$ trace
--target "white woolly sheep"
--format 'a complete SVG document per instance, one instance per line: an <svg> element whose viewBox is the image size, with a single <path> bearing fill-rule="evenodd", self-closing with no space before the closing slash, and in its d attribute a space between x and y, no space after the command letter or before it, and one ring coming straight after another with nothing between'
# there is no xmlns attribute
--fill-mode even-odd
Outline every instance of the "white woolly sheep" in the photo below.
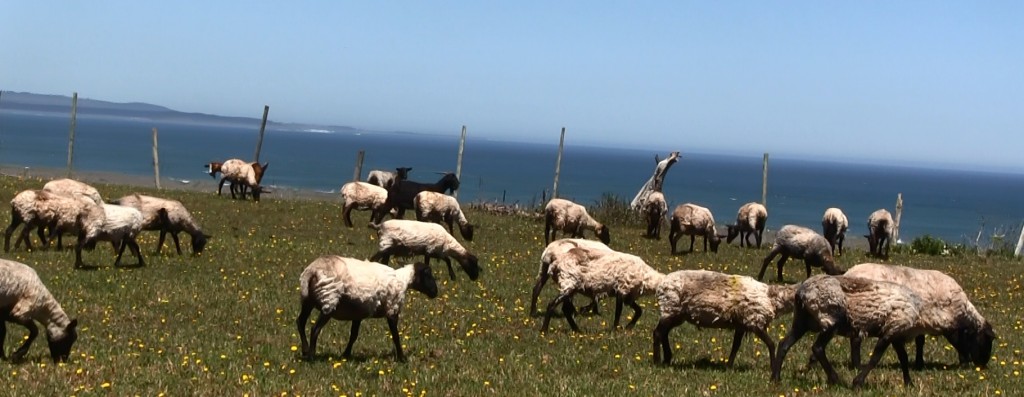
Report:
<svg viewBox="0 0 1024 397"><path fill-rule="evenodd" d="M869 233L866 237L868 238L870 254L884 258L888 258L891 239L895 231L895 223L890 213L884 209L880 209L873 212L868 219L868 227Z"/></svg>
<svg viewBox="0 0 1024 397"><path fill-rule="evenodd" d="M605 244L610 244L610 233L608 227L597 221L587 213L586 208L569 200L554 198L545 205L545 226L544 235L546 244L555 239L556 232L561 231L564 235L568 233L572 238L583 238L585 229L594 232L600 241Z"/></svg>
<svg viewBox="0 0 1024 397"><path fill-rule="evenodd" d="M691 203L686 203L678 206L674 209L670 223L671 227L669 238L671 250L671 254L675 255L677 252L676 248L678 240L684 235L690 235L691 241L689 252L693 252L694 248L694 243L696 236L703 236L704 250L707 253L710 243L710 248L711 252L717 252L722 237L716 234L715 222L710 209Z"/></svg>
<svg viewBox="0 0 1024 397"><path fill-rule="evenodd" d="M78 241L76 245L76 257L75 268L85 267L81 254L83 248L90 249L94 248L97 241L110 241L118 250L118 254L115 260L114 266L120 266L120 261L126 247L130 248L138 260L137 266L145 266L144 260L136 240L137 235L141 232L143 223L142 213L137 209L121 205L103 204L103 218L99 219L91 214L82 215L81 223L93 225L100 221L100 227L90 226L84 231L80 231Z"/></svg>
<svg viewBox="0 0 1024 397"><path fill-rule="evenodd" d="M654 191L649 194L641 209L647 223L647 228L645 236L649 238L660 239L660 235L662 224L664 223L668 208L667 202L662 192Z"/></svg>
<svg viewBox="0 0 1024 397"><path fill-rule="evenodd" d="M829 243L831 250L833 256L842 255L843 243L845 239L845 235L848 229L848 219L841 209L832 207L826 210L823 216L822 221L823 234L825 238ZM838 254L836 250L838 246Z"/></svg>
<svg viewBox="0 0 1024 397"><path fill-rule="evenodd" d="M660 364L671 364L672 353L669 341L669 332L686 321L700 328L719 328L734 329L732 348L726 366L732 365L746 333L751 332L764 342L768 349L770 363L775 358L775 344L768 331L771 322L780 315L792 311L797 285L767 285L747 276L731 275L705 270L682 270L667 274L657 288L657 295L660 311L660 319L653 332L654 351L654 362Z"/></svg>
<svg viewBox="0 0 1024 397"><path fill-rule="evenodd" d="M473 241L474 226L467 219L458 202L454 197L441 193L429 191L424 191L417 194L414 198L414 206L416 213L416 219L420 221L432 222L446 225L450 234L454 235L454 223L458 222L460 234L467 241Z"/></svg>
<svg viewBox="0 0 1024 397"><path fill-rule="evenodd" d="M181 255L181 251L178 234L183 231L190 235L193 254L198 254L202 252L210 236L205 234L184 205L179 201L137 194L125 196L113 202L115 204L131 207L141 211L143 218L142 230L150 231L155 230L160 231L156 253L160 253L167 234L171 234L177 253Z"/></svg>
<svg viewBox="0 0 1024 397"><path fill-rule="evenodd" d="M343 210L343 218L345 226L352 227L351 212L354 209L371 211L371 221L375 218L375 214L383 208L387 198L387 190L379 186L369 183L356 181L347 183L342 186L340 190L344 203Z"/></svg>
<svg viewBox="0 0 1024 397"><path fill-rule="evenodd" d="M237 185L240 189L241 199L245 200L247 188L252 188L252 193L254 201L259 201L260 194L265 190L260 185L265 172L270 163L265 163L261 164L257 162L250 163L237 159L229 159L220 164L218 168L223 176L218 186L218 195L221 195L223 184L227 181L231 181L230 190L233 199L237 198L235 189ZM215 174L214 169L214 163L210 163L210 172L211 176Z"/></svg>
<svg viewBox="0 0 1024 397"><path fill-rule="evenodd" d="M538 298L542 289L549 277L549 269L552 264L562 260L570 250L577 248L583 251L572 254L574 255L569 258L574 261L576 265L583 266L588 262L607 253L615 252L604 244L597 241L582 239L560 239L549 243L542 253L536 282L532 292L531 298L530 311L531 315L536 313L536 309ZM589 308L596 313L597 311L597 302L592 295L592 302ZM584 258L577 258L580 254L584 254Z"/></svg>
<svg viewBox="0 0 1024 397"><path fill-rule="evenodd" d="M392 255L399 256L424 255L424 262L429 266L431 257L444 260L448 267L450 278L454 280L455 276L450 257L455 258L471 280L477 280L480 270L477 257L468 251L439 224L410 220L392 219L379 224L371 224L378 232L379 249L369 260L387 264Z"/></svg>
<svg viewBox="0 0 1024 397"><path fill-rule="evenodd" d="M103 204L103 200L97 189L90 185L76 180L66 178L49 181L44 185L43 190L45 190L70 196L74 196L80 194L89 198L97 204Z"/></svg>
<svg viewBox="0 0 1024 397"><path fill-rule="evenodd" d="M631 329L642 315L642 308L635 302L640 296L653 294L664 274L650 267L639 257L619 252L611 252L591 260L580 266L578 262L588 261L589 255L585 250L575 248L568 251L565 257L551 264L548 273L559 286L559 295L548 304L541 329L542 333L547 331L551 319L557 306L561 305L564 316L573 332L581 331L574 320L575 309L572 303L572 297L577 293L585 293L594 296L609 294L616 296L616 307L613 328L618 326L624 302L634 309L634 315L624 328Z"/></svg>
<svg viewBox="0 0 1024 397"><path fill-rule="evenodd" d="M15 195L11 202L11 210L12 216L11 223L5 231L5 252L9 251L9 240L15 229L21 224L25 224L16 242L16 247L24 240L27 249L32 249L29 234L33 228L37 228L39 237L44 246L48 244L48 239L44 234L44 228L50 227L50 237L57 236L59 250L62 244L61 237L63 232L78 231L78 220L80 215L90 212L102 222L102 208L85 195L70 196L45 190L25 190ZM91 227L99 227L98 224L84 226Z"/></svg>
<svg viewBox="0 0 1024 397"><path fill-rule="evenodd" d="M740 237L740 246L753 247L748 238L752 235L755 237L756 247L760 248L768 214L766 209L762 204L754 202L749 202L740 207L738 211L736 224L731 225L727 225L727 243L731 243L736 237Z"/></svg>
<svg viewBox="0 0 1024 397"><path fill-rule="evenodd" d="M18 349L11 354L12 361L20 361L27 353L38 332L35 322L41 323L44 327L51 357L54 362L64 362L68 360L72 346L77 338L77 320L70 318L42 282L35 270L25 264L0 258L0 307L4 308L5 313L0 318L0 358L4 358L6 351L4 347L7 331L6 322L17 323L27 328L29 333Z"/></svg>
<svg viewBox="0 0 1024 397"><path fill-rule="evenodd" d="M760 270L757 279L762 280L768 266L775 256L782 255L777 264L778 271L777 280L781 282L783 278L783 267L786 261L791 257L804 260L806 268L807 278L811 273L811 267L822 267L825 272L830 275L839 275L843 273L835 264L828 241L821 235L808 228L795 225L785 225L777 232L775 241L770 252L764 259Z"/></svg>
<svg viewBox="0 0 1024 397"><path fill-rule="evenodd" d="M780 346L772 367L771 380L776 381L780 380L781 367L789 348L809 331L820 332L812 347L812 354L825 371L829 385L842 382L826 355L827 344L837 333L844 336L865 335L879 338L868 363L860 369L852 384L855 389L862 386L868 374L879 362L887 347L891 344L898 357L905 385L911 384L908 360L905 343L921 333L921 314L925 302L909 288L899 284L856 277L817 275L804 281L797 290L792 325Z"/></svg>
<svg viewBox="0 0 1024 397"><path fill-rule="evenodd" d="M401 167L396 168L396 172L392 172L380 170L373 170L368 173L367 182L374 185L381 187L387 190L391 188L396 180L407 180L409 171L413 169L409 167Z"/></svg>
<svg viewBox="0 0 1024 397"><path fill-rule="evenodd" d="M358 336L361 320L369 318L386 318L394 346L397 361L405 361L398 330L399 316L405 302L406 290L411 289L420 291L433 300L438 294L438 288L429 266L421 263L411 264L395 269L386 265L332 255L318 258L305 268L300 277L300 313L296 321L301 343L303 357L308 360L314 358L318 336L330 318L352 322L349 339L342 357L351 357L353 345ZM305 329L309 316L314 308L320 311L307 341Z"/></svg>
<svg viewBox="0 0 1024 397"><path fill-rule="evenodd" d="M995 337L991 324L978 312L961 287L953 278L939 271L871 263L864 263L851 267L845 274L846 276L893 282L906 286L916 293L927 304L921 309L919 324L926 332L915 338L916 346L915 369L924 368L923 350L925 341L925 335L943 335L958 352L959 362L963 367L972 364L981 367L985 367L990 358L993 341ZM851 366L859 367L860 338L851 338Z"/></svg>

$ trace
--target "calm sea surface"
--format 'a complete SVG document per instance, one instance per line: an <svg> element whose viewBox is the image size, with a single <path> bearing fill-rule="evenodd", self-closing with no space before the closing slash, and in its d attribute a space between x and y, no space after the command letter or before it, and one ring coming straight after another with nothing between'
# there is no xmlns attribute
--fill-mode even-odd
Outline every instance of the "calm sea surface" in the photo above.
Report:
<svg viewBox="0 0 1024 397"><path fill-rule="evenodd" d="M972 241L984 224L984 236L1003 233L1015 240L1024 217L1024 175L804 161L772 157L769 168L768 229L777 229L785 224L800 224L820 230L821 215L828 206L841 207L851 220L851 234L865 235L867 214L881 207L894 211L897 193L903 193L904 207L901 229L903 241L927 234L953 242ZM353 134L267 129L260 159L271 164L263 183L274 186L337 192L340 185L352 177L357 151L366 151L362 177L370 170L412 166L411 180L433 181L440 177L436 172L455 171L459 137L376 133ZM231 158L252 159L260 126L233 127L154 123L148 120L101 118L78 114L74 163L76 170L105 171L152 176L152 127L159 128L161 176L181 180L210 178L202 172L206 162ZM550 195L558 144L503 143L470 136L466 141L460 196L461 201L502 201L527 205L539 203L545 189ZM691 153L679 146L684 155L667 174L664 191L672 206L689 201L711 208L719 224L734 222L736 210L745 202L761 200L762 156L743 157ZM607 192L630 201L654 170L654 155L667 156L664 152L575 146L568 138L563 155L559 194L588 206ZM0 111L0 165L62 168L66 166L69 119L65 116Z"/></svg>

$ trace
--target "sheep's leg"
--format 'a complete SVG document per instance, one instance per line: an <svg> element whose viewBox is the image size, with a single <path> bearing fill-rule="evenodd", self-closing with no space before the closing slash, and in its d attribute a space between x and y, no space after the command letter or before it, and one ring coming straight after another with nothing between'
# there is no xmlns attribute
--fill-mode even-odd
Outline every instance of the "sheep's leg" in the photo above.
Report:
<svg viewBox="0 0 1024 397"><path fill-rule="evenodd" d="M670 233L668 237L671 249L671 254L674 255L676 254L676 250L677 242L680 237L676 227L673 221L673 224L670 229Z"/></svg>
<svg viewBox="0 0 1024 397"><path fill-rule="evenodd" d="M776 248L771 251L765 258L763 261L762 266L758 274L757 280L762 280L767 268L776 255L782 252L780 248Z"/></svg>
<svg viewBox="0 0 1024 397"><path fill-rule="evenodd" d="M741 346L743 339L745 335L745 330L742 328L737 328L734 333L733 341L730 354L726 364L727 367L731 367L738 352Z"/></svg>
<svg viewBox="0 0 1024 397"><path fill-rule="evenodd" d="M826 373L828 384L837 384L841 383L841 379L828 359L826 353L826 346L834 336L837 330L836 326L822 331L818 336L812 346L812 352L818 360L822 367Z"/></svg>
<svg viewBox="0 0 1024 397"><path fill-rule="evenodd" d="M176 249L178 255L181 255L182 253L180 246L180 244L177 231L173 233L170 233Z"/></svg>
<svg viewBox="0 0 1024 397"><path fill-rule="evenodd" d="M681 324L681 320L676 320L669 318L661 318L653 332L653 348L654 360L656 364L671 364L673 354L672 353L669 338L669 334L671 330Z"/></svg>
<svg viewBox="0 0 1024 397"><path fill-rule="evenodd" d="M48 248L49 244L49 240L47 239L46 234L44 228L40 227L41 228L37 228L37 235L43 248Z"/></svg>
<svg viewBox="0 0 1024 397"><path fill-rule="evenodd" d="M694 250L694 245L696 236L694 235L690 235L691 238L689 252L691 252L691 254Z"/></svg>
<svg viewBox="0 0 1024 397"><path fill-rule="evenodd" d="M309 349L309 344L306 335L306 326L309 317L314 307L312 299L307 298L302 300L299 316L297 317L296 322L297 329L300 337L301 347L301 353L304 358L308 359L312 358Z"/></svg>
<svg viewBox="0 0 1024 397"><path fill-rule="evenodd" d="M554 220L552 215L548 214L545 217L545 222L544 233L545 245L549 244L551 239L553 239L554 235L551 231L553 224Z"/></svg>
<svg viewBox="0 0 1024 397"><path fill-rule="evenodd" d="M389 249L383 249L385 250L380 250L370 257L369 261L376 262L387 265L390 260L391 253Z"/></svg>
<svg viewBox="0 0 1024 397"><path fill-rule="evenodd" d="M16 228L24 221L19 212L12 208L11 213L11 222L9 226L5 229L4 234L4 251L9 253L10 249L10 238Z"/></svg>
<svg viewBox="0 0 1024 397"><path fill-rule="evenodd" d="M30 238L30 233L33 226L27 223L26 226L22 228L18 239L15 245L17 249L19 241L24 241L27 251L32 249Z"/></svg>
<svg viewBox="0 0 1024 397"><path fill-rule="evenodd" d="M114 264L115 267L120 266L120 262L124 251L127 246L127 244L126 239L122 238L120 242L119 247L117 250L118 253Z"/></svg>
<svg viewBox="0 0 1024 397"><path fill-rule="evenodd" d="M313 358L315 354L316 346L319 335L322 329L331 318L330 316L322 312L321 311L310 333L309 348L307 355L307 358Z"/></svg>
<svg viewBox="0 0 1024 397"><path fill-rule="evenodd" d="M545 263L542 263L537 279L532 291L531 297L530 312L531 317L536 311L536 307L539 296L541 291L547 280L549 276L548 274L549 264Z"/></svg>
<svg viewBox="0 0 1024 397"><path fill-rule="evenodd" d="M562 308L563 314L565 318L571 329L575 332L581 332L574 318L575 312L575 308L573 304L571 299L565 299L562 304Z"/></svg>
<svg viewBox="0 0 1024 397"><path fill-rule="evenodd" d="M387 321L392 340L395 347L396 361L401 362L406 362L406 359L404 355L401 347L401 343L399 334L398 325L399 320L397 316L393 318L387 318Z"/></svg>
<svg viewBox="0 0 1024 397"><path fill-rule="evenodd" d="M785 263L789 258L789 254L783 253L781 257L777 263L777 281L782 283L783 279L783 268ZM808 268L808 278L809 276L809 266Z"/></svg>
<svg viewBox="0 0 1024 397"><path fill-rule="evenodd" d="M599 305L598 298L594 295L588 295L591 301L588 305L583 307L580 311L583 312L589 312L596 315L600 315L599 309Z"/></svg>
<svg viewBox="0 0 1024 397"><path fill-rule="evenodd" d="M38 329L33 320L29 318L25 319L7 318L7 320L21 325L27 328L29 332L27 337L17 350L15 350L11 355L11 361L16 362L21 361L23 357L27 354L30 347L35 338L38 336Z"/></svg>
<svg viewBox="0 0 1024 397"><path fill-rule="evenodd" d="M615 301L615 309L614 316L613 329L618 327L623 307L623 300L620 296L616 296Z"/></svg>
<svg viewBox="0 0 1024 397"><path fill-rule="evenodd" d="M787 353L791 346L801 339L808 329L806 321L798 310L794 315L793 325L779 346L774 359L771 364L771 374L770 379L774 382L778 382L781 377L781 367Z"/></svg>
<svg viewBox="0 0 1024 397"><path fill-rule="evenodd" d="M139 246L133 237L125 239L124 244L126 245L131 249L133 254L137 257L138 261L138 266L145 266L144 258L143 257ZM122 246L122 252L124 249ZM180 255L180 249L179 252Z"/></svg>
<svg viewBox="0 0 1024 397"><path fill-rule="evenodd" d="M856 369L860 367L861 357L861 348L863 340L862 336L858 333L854 333L856 334L849 338L850 342L851 356L849 366L850 369Z"/></svg>
<svg viewBox="0 0 1024 397"><path fill-rule="evenodd" d="M86 238L84 230L79 231L78 239L76 243L75 250L76 261L75 262L75 268L80 268L84 266L84 263L81 255L82 249L85 244L85 240Z"/></svg>
<svg viewBox="0 0 1024 397"><path fill-rule="evenodd" d="M7 330L6 323L7 322L6 318L0 318L0 359L6 359L5 343Z"/></svg>
<svg viewBox="0 0 1024 397"><path fill-rule="evenodd" d="M350 228L354 226L351 220L351 212L354 206L347 203L343 208L343 217L344 225ZM371 221L376 217L376 212L374 209L371 213Z"/></svg>
<svg viewBox="0 0 1024 397"><path fill-rule="evenodd" d="M863 385L869 372L876 367L889 344L891 343L889 339L885 337L879 337L868 363L863 367L853 381L852 388L857 389Z"/></svg>
<svg viewBox="0 0 1024 397"><path fill-rule="evenodd" d="M542 324L541 331L542 333L547 332L549 326L550 320L554 313L556 307L564 302L569 301L569 310L570 314L566 315L567 322L574 331L579 331L574 320L571 316L571 312L573 309L571 304L571 300L573 293L560 292L560 294L548 304ZM566 311L563 304L563 312Z"/></svg>
<svg viewBox="0 0 1024 397"><path fill-rule="evenodd" d="M166 230L162 229L161 228L160 232L157 245L156 254L160 254L162 250L162 246L164 245L165 239L168 232ZM179 249L179 253L180 255L180 251Z"/></svg>
<svg viewBox="0 0 1024 397"><path fill-rule="evenodd" d="M757 248L760 249L762 244L763 230L763 229L757 231L755 239L756 240Z"/></svg>
<svg viewBox="0 0 1024 397"><path fill-rule="evenodd" d="M635 299L631 297L624 298L625 303L629 305L634 310L634 314L630 322L626 324L625 329L632 329L638 321L643 311L641 306L636 303Z"/></svg>
<svg viewBox="0 0 1024 397"><path fill-rule="evenodd" d="M219 181L218 190L217 194L218 196L222 195L222 189L224 184L227 179L226 176Z"/></svg>
<svg viewBox="0 0 1024 397"><path fill-rule="evenodd" d="M763 342L766 346L769 352L769 358L770 362L773 361L776 355L776 347L775 343L766 329L754 329L750 331ZM729 361L732 362L732 360Z"/></svg>
<svg viewBox="0 0 1024 397"><path fill-rule="evenodd" d="M449 257L445 256L441 256L440 259L444 260L447 266L451 280L455 280L455 273Z"/></svg>
<svg viewBox="0 0 1024 397"><path fill-rule="evenodd" d="M915 337L915 370L924 370L924 364L923 353L926 337L922 334ZM960 359L962 364L964 361L964 357L961 355ZM958 353L959 356L959 350Z"/></svg>
<svg viewBox="0 0 1024 397"><path fill-rule="evenodd" d="M908 386L912 384L912 381L910 377L909 366L909 360L905 344L905 340L897 340L892 344L895 351L899 360L903 376L904 384Z"/></svg>
<svg viewBox="0 0 1024 397"><path fill-rule="evenodd" d="M351 325L349 338L342 356L346 358L351 358L354 344L358 337L362 319L357 319L352 321Z"/></svg>

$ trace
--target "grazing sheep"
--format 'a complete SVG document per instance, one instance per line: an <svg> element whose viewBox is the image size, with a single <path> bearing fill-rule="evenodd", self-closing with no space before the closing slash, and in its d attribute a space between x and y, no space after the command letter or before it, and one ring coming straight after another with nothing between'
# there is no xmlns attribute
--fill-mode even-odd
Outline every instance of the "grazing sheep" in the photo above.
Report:
<svg viewBox="0 0 1024 397"><path fill-rule="evenodd" d="M331 255L318 258L305 268L300 277L300 313L296 321L301 343L303 357L308 360L314 358L318 336L330 318L352 322L349 339L342 357L351 357L353 345L358 336L361 320L369 318L386 318L395 348L396 361L405 362L398 330L399 315L403 307L408 289L420 291L433 300L438 294L438 286L428 265L420 263L406 265L397 269L376 263ZM307 341L305 329L309 316L314 308L320 311Z"/></svg>
<svg viewBox="0 0 1024 397"><path fill-rule="evenodd" d="M199 226L185 206L179 201L138 194L132 194L121 198L113 202L114 204L131 207L141 211L143 218L142 230L160 230L156 253L160 253L167 234L171 234L177 253L181 255L181 250L178 235L182 230L191 236L193 254L201 254L210 236L204 234Z"/></svg>
<svg viewBox="0 0 1024 397"><path fill-rule="evenodd" d="M432 223L410 220L392 219L379 224L371 224L378 232L379 249L369 260L387 264L392 255L401 256L424 255L424 262L429 266L431 258L437 258L446 261L450 277L453 281L456 277L449 257L455 258L471 280L477 280L480 270L477 257L468 251L440 225Z"/></svg>
<svg viewBox="0 0 1024 397"><path fill-rule="evenodd" d="M385 203L372 222L379 224L385 215L394 209L397 209L397 218L403 218L405 210L415 210L413 202L415 196L422 191L443 192L453 192L459 188L460 183L457 177L452 173L446 173L435 183L429 184L412 181L397 179L388 191L388 195Z"/></svg>
<svg viewBox="0 0 1024 397"><path fill-rule="evenodd" d="M978 312L961 287L953 278L939 271L871 263L864 263L851 267L845 274L846 276L893 282L910 288L926 303L921 310L920 322L925 332L915 338L916 346L915 369L924 368L923 350L925 341L925 335L943 335L957 351L960 365L965 366L973 364L980 367L986 366L990 358L993 341L995 337L991 324ZM851 338L851 365L858 368L859 364L860 338Z"/></svg>
<svg viewBox="0 0 1024 397"><path fill-rule="evenodd" d="M102 209L90 197L83 195L70 196L45 190L25 190L17 194L11 201L11 223L5 231L5 239L4 248L7 253L10 247L10 238L16 228L21 224L25 224L16 242L16 247L24 240L27 249L32 249L29 234L33 228L37 228L39 237L43 245L48 244L48 239L44 235L44 228L50 227L50 237L57 236L59 249L62 244L61 237L63 232L69 232L79 230L78 218L82 214L92 212L102 221ZM84 225L86 226L99 227L96 225Z"/></svg>
<svg viewBox="0 0 1024 397"><path fill-rule="evenodd" d="M766 224L767 214L767 210L762 204L754 202L749 202L740 207L737 214L737 222L733 225L727 225L727 243L731 243L736 237L740 237L740 247L744 246L753 247L749 240L750 235L754 235L757 248L761 248L763 232Z"/></svg>
<svg viewBox="0 0 1024 397"><path fill-rule="evenodd" d="M731 275L705 270L682 270L667 274L657 288L657 295L661 314L659 322L653 333L655 363L671 364L672 355L669 339L669 332L686 321L700 328L726 328L735 330L731 352L726 365L731 366L741 345L745 333L751 332L764 342L768 349L770 363L775 358L775 344L767 330L772 321L780 315L792 310L797 285L767 285L747 276Z"/></svg>
<svg viewBox="0 0 1024 397"><path fill-rule="evenodd" d="M369 183L356 181L347 183L342 186L340 192L344 201L343 212L343 218L345 226L350 227L354 227L351 218L351 211L354 209L371 211L371 222L375 217L376 213L383 207L387 198L387 190L379 186Z"/></svg>
<svg viewBox="0 0 1024 397"><path fill-rule="evenodd" d="M417 220L442 224L446 225L450 234L454 235L453 224L457 221L460 233L466 241L473 241L474 226L467 219L458 202L454 197L441 193L426 191L418 193L414 198L414 205Z"/></svg>
<svg viewBox="0 0 1024 397"><path fill-rule="evenodd" d="M689 252L693 252L694 248L694 243L696 236L703 236L704 250L706 253L710 242L711 252L716 252L721 241L721 237L716 234L715 223L714 219L710 210L692 203L687 203L679 205L675 208L670 222L671 228L669 238L671 250L671 254L675 255L677 252L676 248L678 240L684 235L688 235L692 238Z"/></svg>
<svg viewBox="0 0 1024 397"><path fill-rule="evenodd" d="M548 304L541 329L542 333L547 331L551 319L557 306L561 304L564 316L570 327L575 333L580 331L574 319L575 308L572 303L572 298L577 292L593 296L611 294L616 297L616 307L613 328L618 326L621 315L623 304L628 304L634 311L634 315L624 328L631 329L642 315L642 308L635 302L640 296L652 294L665 275L650 267L639 257L619 252L610 252L587 262L590 255L583 249L575 248L568 251L562 259L551 263L549 274L559 286L559 295ZM579 262L587 263L580 266Z"/></svg>
<svg viewBox="0 0 1024 397"><path fill-rule="evenodd" d="M904 344L922 332L922 311L926 303L908 287L899 284L856 277L817 275L804 281L797 290L792 325L780 346L772 366L771 380L776 381L780 379L781 367L789 348L809 331L820 332L812 347L812 354L825 370L829 384L842 383L826 355L826 348L829 341L837 334L849 336L865 334L878 339L868 363L860 369L852 384L855 389L862 386L868 374L878 363L890 343L898 356L905 384L910 385L909 362Z"/></svg>
<svg viewBox="0 0 1024 397"><path fill-rule="evenodd" d="M572 238L583 238L585 229L593 232L603 244L610 244L610 233L608 227L597 221L587 213L586 208L569 200L554 198L545 205L545 226L544 235L546 244L555 239L556 232L561 231L564 236L567 232Z"/></svg>
<svg viewBox="0 0 1024 397"><path fill-rule="evenodd" d="M531 315L536 313L536 309L538 298L543 287L549 277L549 269L553 264L563 259L571 249L577 248L583 251L573 254L575 255L584 254L583 258L578 259L574 256L569 260L574 260L576 265L583 265L587 262L608 253L615 252L604 244L596 241L583 239L560 239L554 241L547 245L541 256L541 261L537 276L537 280L533 289L531 297L530 311ZM597 312L597 301L592 297L592 302L590 306L593 311Z"/></svg>
<svg viewBox="0 0 1024 397"><path fill-rule="evenodd" d="M396 172L392 172L379 170L373 170L369 172L367 180L368 183L381 187L388 190L393 185L395 180L407 180L409 171L413 169L409 167L401 167L396 168Z"/></svg>
<svg viewBox="0 0 1024 397"><path fill-rule="evenodd" d="M662 192L654 191L649 194L641 209L647 221L647 228L645 236L649 238L660 239L660 234L661 228L668 210L667 202Z"/></svg>
<svg viewBox="0 0 1024 397"><path fill-rule="evenodd" d="M848 220L841 209L832 207L826 210L823 216L822 221L823 234L825 238L829 243L831 250L833 256L842 255L843 243L845 239L845 235L848 229ZM838 246L838 254L836 249Z"/></svg>
<svg viewBox="0 0 1024 397"><path fill-rule="evenodd" d="M11 355L12 361L20 361L27 353L32 343L38 334L37 322L44 325L52 362L64 362L68 360L72 346L77 338L77 320L69 317L54 297L43 284L35 270L21 263L0 258L0 308L4 308L3 315L0 315L0 358L4 358L6 353L4 346L7 331L6 322L17 323L27 328L29 332L27 337Z"/></svg>
<svg viewBox="0 0 1024 397"><path fill-rule="evenodd" d="M44 185L43 190L73 196L80 194L89 198L97 204L102 204L103 200L97 189L85 183L75 180L66 178L49 181Z"/></svg>
<svg viewBox="0 0 1024 397"><path fill-rule="evenodd" d="M269 167L269 163L265 163L261 164L257 162L250 163L237 159L230 159L225 161L220 165L219 169L223 176L218 186L218 195L221 195L223 186L226 180L231 182L230 191L233 200L236 198L235 186L240 187L240 194L242 199L245 199L247 188L252 188L252 193L254 201L259 201L259 197L263 190L260 184L265 171ZM211 170L210 174L214 176L213 167L211 162Z"/></svg>
<svg viewBox="0 0 1024 397"><path fill-rule="evenodd" d="M770 253L764 259L760 270L757 279L762 280L768 266L774 257L781 254L781 257L777 263L778 271L777 280L781 282L783 278L783 266L790 257L804 260L808 278L811 273L811 267L822 267L825 272L830 275L839 275L844 272L835 266L828 241L819 234L808 228L794 225L785 225L778 232Z"/></svg>
<svg viewBox="0 0 1024 397"><path fill-rule="evenodd" d="M895 232L895 223L890 213L884 209L880 209L873 212L868 219L868 227L869 233L866 237L868 238L870 254L876 256L888 258L891 238Z"/></svg>
<svg viewBox="0 0 1024 397"><path fill-rule="evenodd" d="M90 249L94 248L97 241L108 241L118 248L118 254L115 260L114 266L120 266L120 261L126 247L130 248L138 260L137 266L146 266L135 237L141 232L143 223L143 214L138 210L131 207L108 204L103 204L103 216L99 217L92 213L82 215L80 221L84 224L93 225L79 232L78 241L76 245L76 255L75 268L85 267L81 254L83 248ZM99 227L94 227L98 223Z"/></svg>

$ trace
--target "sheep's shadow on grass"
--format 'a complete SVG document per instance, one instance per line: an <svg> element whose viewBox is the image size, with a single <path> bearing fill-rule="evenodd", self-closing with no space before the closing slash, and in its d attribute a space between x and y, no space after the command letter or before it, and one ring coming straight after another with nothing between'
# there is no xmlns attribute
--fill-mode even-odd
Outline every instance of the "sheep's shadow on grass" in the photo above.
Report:
<svg viewBox="0 0 1024 397"><path fill-rule="evenodd" d="M310 363L320 363L333 362L341 360L354 363L363 363L368 362L374 359L386 358L387 354L382 354L376 358L361 354L354 354L349 357L344 357L339 354L317 354L310 358L305 357L301 353L297 357L298 361ZM392 352L391 357L395 356Z"/></svg>
<svg viewBox="0 0 1024 397"><path fill-rule="evenodd" d="M716 362L707 357L703 357L694 361L675 359L668 367L675 371L683 371L700 370L720 372L744 372L760 370L749 364L735 364L731 367L720 361ZM765 366L770 365L767 362Z"/></svg>

